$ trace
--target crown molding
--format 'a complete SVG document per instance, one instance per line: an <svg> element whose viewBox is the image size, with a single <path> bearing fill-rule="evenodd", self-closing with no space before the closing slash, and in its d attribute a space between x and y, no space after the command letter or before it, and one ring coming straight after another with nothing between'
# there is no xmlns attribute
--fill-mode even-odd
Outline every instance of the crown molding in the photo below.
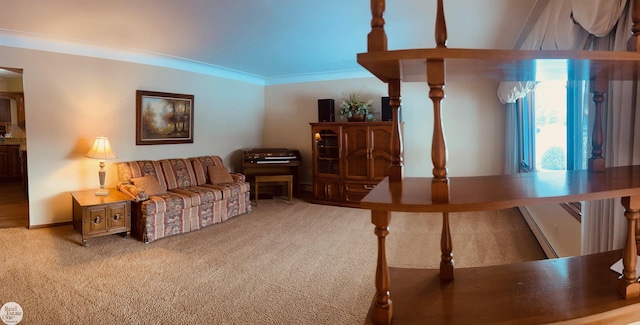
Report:
<svg viewBox="0 0 640 325"><path fill-rule="evenodd" d="M113 60L156 66L186 71L234 80L264 86L308 82L360 78L372 77L371 73L363 68L347 70L268 77L264 77L192 60L156 53L127 48L117 48L95 43L52 37L48 35L5 29L0 29L0 46L11 47L90 57Z"/></svg>
<svg viewBox="0 0 640 325"><path fill-rule="evenodd" d="M240 81L265 86L265 81L263 77L188 59L133 49L111 47L100 44L52 37L47 35L4 29L0 29L0 46L4 46L34 50L98 58L170 68Z"/></svg>

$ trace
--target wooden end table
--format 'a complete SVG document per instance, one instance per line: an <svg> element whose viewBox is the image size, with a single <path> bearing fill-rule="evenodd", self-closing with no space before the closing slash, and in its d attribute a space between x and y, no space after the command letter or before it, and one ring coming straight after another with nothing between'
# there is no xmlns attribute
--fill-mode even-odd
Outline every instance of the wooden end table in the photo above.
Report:
<svg viewBox="0 0 640 325"><path fill-rule="evenodd" d="M73 200L73 223L74 229L80 232L82 236L82 246L87 246L87 239L89 238L121 233L126 233L125 237L129 239L131 227L131 199L115 188L111 188L108 195L104 196L99 196L95 195L96 190L76 191L71 193Z"/></svg>

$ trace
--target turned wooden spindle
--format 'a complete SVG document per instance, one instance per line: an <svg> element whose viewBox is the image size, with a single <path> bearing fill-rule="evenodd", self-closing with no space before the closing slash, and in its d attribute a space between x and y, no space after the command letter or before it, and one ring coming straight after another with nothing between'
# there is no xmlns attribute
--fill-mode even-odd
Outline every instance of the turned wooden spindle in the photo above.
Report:
<svg viewBox="0 0 640 325"><path fill-rule="evenodd" d="M372 322L375 324L390 324L392 316L392 301L390 297L389 285L390 279L386 256L385 238L389 233L389 225L392 214L388 211L372 211L372 222L375 226L374 232L378 239L378 253L376 273L375 278L376 290L375 301L372 312Z"/></svg>
<svg viewBox="0 0 640 325"><path fill-rule="evenodd" d="M627 43L627 50L631 52L638 52L640 48L640 0L632 0L630 5L631 5L632 18L633 24L631 31L633 35L630 38Z"/></svg>
<svg viewBox="0 0 640 325"><path fill-rule="evenodd" d="M443 212L443 220L441 238L441 252L440 273L440 277L441 281L450 281L454 279L454 264L452 250L452 242L450 230L449 225L449 216L448 212Z"/></svg>
<svg viewBox="0 0 640 325"><path fill-rule="evenodd" d="M427 60L427 81L430 88L429 95L433 102L434 118L431 153L433 166L432 195L432 201L435 203L447 203L449 200L449 182L446 165L447 159L447 151L442 121L441 102L444 97L445 65L443 60Z"/></svg>
<svg viewBox="0 0 640 325"><path fill-rule="evenodd" d="M608 80L605 78L597 77L590 82L591 91L593 92L593 102L595 103L594 122L592 132L592 155L588 160L588 170L594 172L603 172L605 169L605 159L602 155L603 151L602 149L604 138L603 134L602 117L603 112L602 107L604 100L604 94L606 93L608 86Z"/></svg>
<svg viewBox="0 0 640 325"><path fill-rule="evenodd" d="M388 173L390 182L402 181L404 177L403 168L403 146L401 130L401 121L399 121L399 113L401 102L401 82L397 78L388 82L389 103L392 109L392 117L393 121L391 141L391 162Z"/></svg>
<svg viewBox="0 0 640 325"><path fill-rule="evenodd" d="M446 48L447 37L448 38L445 18L444 13L443 4L443 0L438 0L437 7L435 34L436 48Z"/></svg>
<svg viewBox="0 0 640 325"><path fill-rule="evenodd" d="M384 27L385 21L383 17L385 9L385 0L371 0L370 3L371 11L372 15L371 26L372 29L368 35L367 42L368 40L368 45L367 52L387 51L387 36Z"/></svg>
<svg viewBox="0 0 640 325"><path fill-rule="evenodd" d="M619 294L626 299L634 298L640 296L640 284L637 277L636 270L637 260L636 233L636 225L637 221L640 216L640 197L623 197L621 202L625 209L625 213L624 214L628 222L627 235L623 252L623 275L620 277L618 289Z"/></svg>

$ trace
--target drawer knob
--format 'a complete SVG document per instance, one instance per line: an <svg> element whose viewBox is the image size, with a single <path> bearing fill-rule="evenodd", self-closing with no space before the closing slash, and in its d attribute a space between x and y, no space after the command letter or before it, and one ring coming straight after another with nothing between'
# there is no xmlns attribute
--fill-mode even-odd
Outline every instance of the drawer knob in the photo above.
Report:
<svg viewBox="0 0 640 325"><path fill-rule="evenodd" d="M98 216L92 221L96 224L98 224L102 222L102 218L99 216Z"/></svg>
<svg viewBox="0 0 640 325"><path fill-rule="evenodd" d="M367 190L371 190L375 188L375 185L370 186L368 185L364 185L364 188Z"/></svg>
<svg viewBox="0 0 640 325"><path fill-rule="evenodd" d="M117 213L113 216L113 220L115 221L119 221L122 217L123 216L119 213Z"/></svg>

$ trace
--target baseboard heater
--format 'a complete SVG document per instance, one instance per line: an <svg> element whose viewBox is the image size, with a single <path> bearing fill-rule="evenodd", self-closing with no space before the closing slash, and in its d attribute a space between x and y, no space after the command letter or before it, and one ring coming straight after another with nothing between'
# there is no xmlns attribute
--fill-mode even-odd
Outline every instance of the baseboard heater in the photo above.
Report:
<svg viewBox="0 0 640 325"><path fill-rule="evenodd" d="M526 221L537 240L548 258L558 258L559 256L548 240L544 233L534 219L530 210L528 207L524 206L525 207L518 207L525 221Z"/></svg>

